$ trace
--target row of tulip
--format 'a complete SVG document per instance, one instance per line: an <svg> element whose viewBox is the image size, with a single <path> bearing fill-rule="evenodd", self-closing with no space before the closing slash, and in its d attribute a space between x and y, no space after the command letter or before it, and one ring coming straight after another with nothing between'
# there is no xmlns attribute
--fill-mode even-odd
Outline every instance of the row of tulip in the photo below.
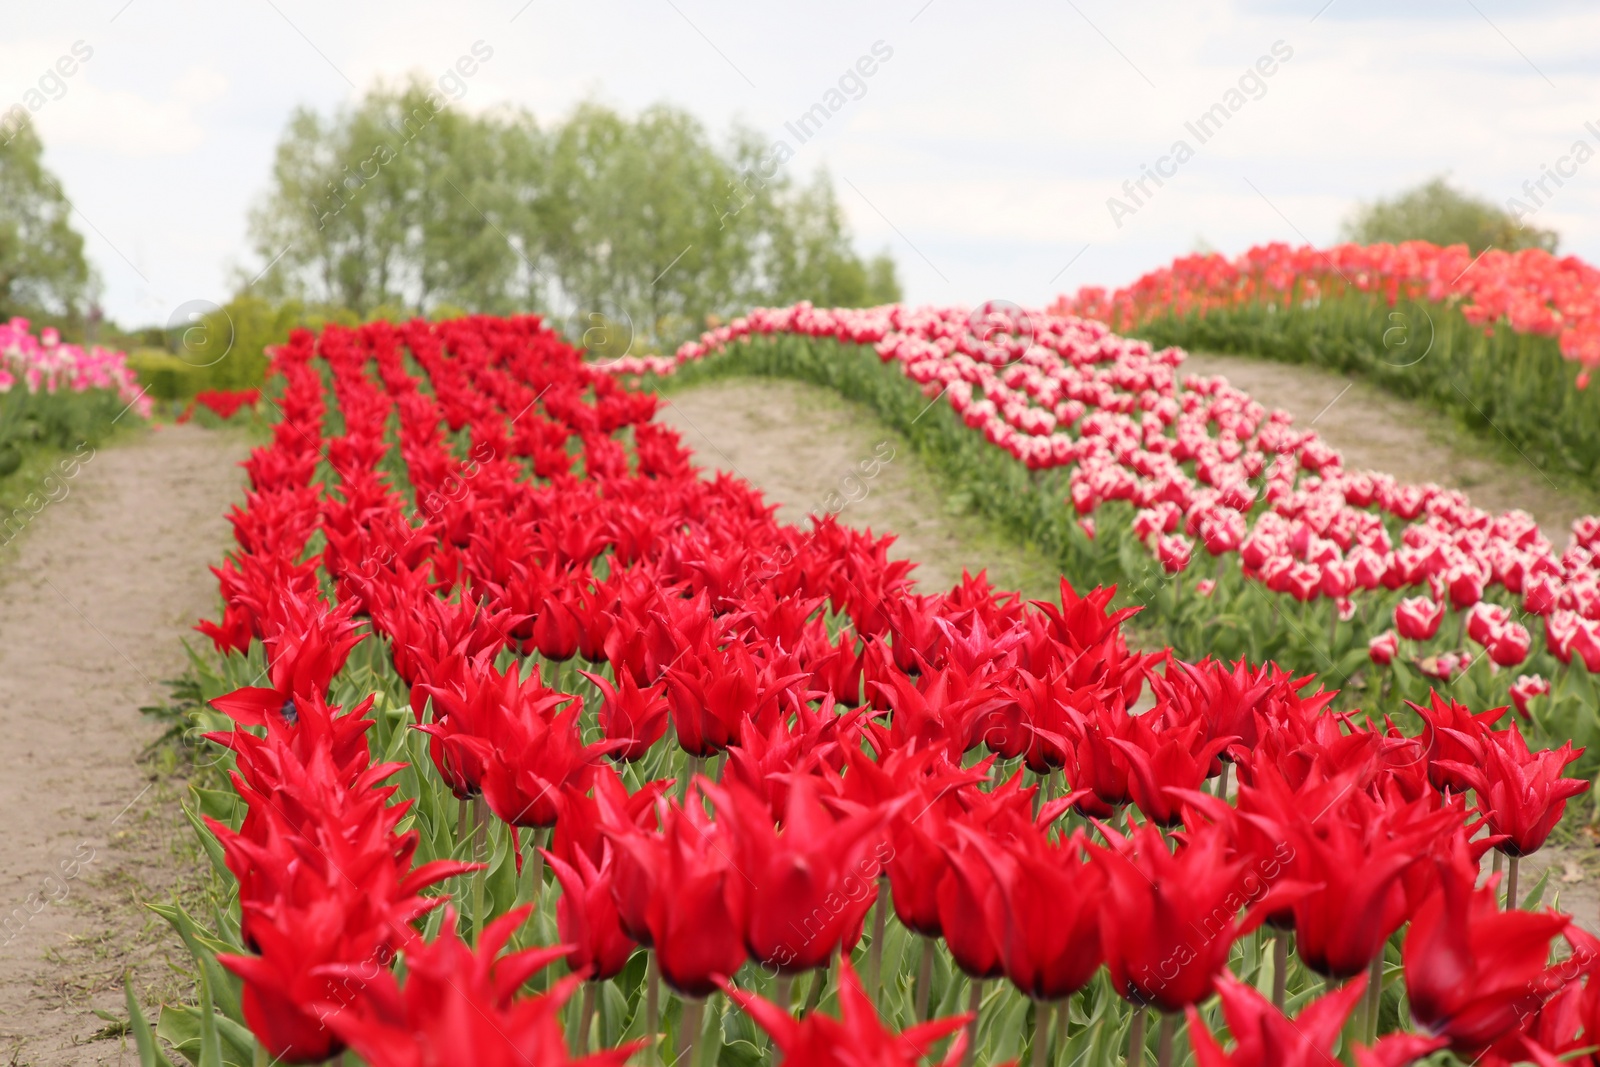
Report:
<svg viewBox="0 0 1600 1067"><path fill-rule="evenodd" d="M1587 387L1589 372L1600 366L1600 271L1574 256L1558 257L1539 248L1510 252L1490 248L1475 258L1465 245L1438 246L1422 240L1397 244L1342 244L1326 249L1273 243L1253 247L1233 260L1214 252L1184 256L1116 291L1087 286L1051 307L1054 314L1088 316L1129 330L1148 319L1169 314L1199 314L1262 301L1288 307L1297 301L1313 302L1351 291L1380 295L1391 307L1404 300L1456 304L1470 323L1489 330L1501 323L1514 332L1558 338L1561 356L1583 366L1576 387Z"/></svg>
<svg viewBox="0 0 1600 1067"><path fill-rule="evenodd" d="M113 421L130 410L147 418L151 405L139 389L123 353L95 346L83 347L62 342L56 330L47 327L35 336L27 319L15 318L0 324L0 479L18 469L29 448L70 450L86 443L93 445L111 430Z"/></svg>
<svg viewBox="0 0 1600 1067"><path fill-rule="evenodd" d="M1565 696L1560 715L1541 720L1542 737L1591 738L1596 727L1587 674L1600 670L1600 517L1581 518L1559 555L1526 512L1486 513L1459 491L1405 484L1383 473L1345 470L1338 452L1279 410L1271 412L1223 379L1183 374L1184 353L1118 337L1098 322L1008 308L823 310L803 304L783 309L759 309L684 346L674 357L628 358L608 366L616 375L673 375L713 354L784 338L871 348L928 397L914 422L942 401L966 428L1039 475L1060 472L1039 491L1063 493L1078 519L1078 547L1124 522L1160 564L1176 594L1213 619L1242 614L1253 627L1300 635L1293 666L1345 675L1353 669L1330 651L1355 645L1378 685L1424 686L1455 681L1476 663L1482 694L1517 695L1520 711L1555 680ZM1263 589L1298 607L1303 626L1276 605L1260 605ZM1201 655L1213 637L1206 631L1186 653Z"/></svg>
<svg viewBox="0 0 1600 1067"><path fill-rule="evenodd" d="M1328 710L1334 695L1282 670L1130 650L1109 588L1028 605L971 577L946 593L920 594L882 540L821 518L807 531L777 523L758 492L732 478L702 479L673 432L650 423L657 401L586 365L536 318L298 331L277 354L282 420L247 463L252 492L232 517L239 551L219 569L225 612L202 627L223 657L206 684L208 741L226 751L234 791L201 791L207 849L230 883L206 932L179 908L165 910L199 961L200 1006L166 1008L157 1030L198 1062L318 1062L349 1049L369 1064L617 1063L671 1041L694 1064L971 1062L1108 1062L1228 1064L1406 1064L1445 1048L1481 1063L1582 1061L1600 1033L1600 944L1555 912L1518 910L1517 862L1540 847L1583 782L1561 776L1576 750L1530 751L1517 728L1437 695L1418 708L1420 735ZM1477 883L1488 850L1510 858L1507 879ZM145 1063L163 1062L133 1005Z"/></svg>
<svg viewBox="0 0 1600 1067"><path fill-rule="evenodd" d="M126 403L143 402L140 415L148 416L149 404L142 401L135 376L127 365L125 353L93 345L86 347L62 342L55 328L45 328L35 337L28 319L14 318L0 325L0 393L9 393L19 387L28 393L84 392L90 390L111 390Z"/></svg>
<svg viewBox="0 0 1600 1067"><path fill-rule="evenodd" d="M1590 484L1600 472L1600 398L1584 389L1600 356L1600 318L1595 314L1600 272L1574 258L1558 259L1542 251L1507 253L1491 250L1475 260L1462 245L1442 248L1418 241L1399 245L1343 245L1325 250L1274 244L1255 247L1231 260L1215 254L1183 257L1115 292L1089 287L1058 301L1051 310L1097 318L1153 342L1315 364L1360 376L1445 410L1498 445L1508 440L1532 463Z"/></svg>

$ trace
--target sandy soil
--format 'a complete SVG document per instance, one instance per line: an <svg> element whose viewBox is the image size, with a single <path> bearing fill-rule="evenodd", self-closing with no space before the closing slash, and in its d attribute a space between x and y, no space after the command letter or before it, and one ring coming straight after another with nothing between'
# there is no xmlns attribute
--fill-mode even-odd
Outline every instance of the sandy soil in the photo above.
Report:
<svg viewBox="0 0 1600 1067"><path fill-rule="evenodd" d="M1343 454L1346 468L1382 470L1413 484L1430 481L1467 492L1477 506L1496 513L1519 507L1532 515L1559 552L1565 547L1573 518L1600 512L1600 495L1585 497L1563 489L1529 461L1506 462L1452 424L1448 418L1387 393L1370 384L1319 368L1212 354L1191 354L1186 365L1194 374L1221 375L1269 407L1290 411L1299 427L1310 426Z"/></svg>
<svg viewBox="0 0 1600 1067"><path fill-rule="evenodd" d="M248 451L242 439L188 426L157 430L90 457L0 556L0 771L0 954L0 1051L12 1064L71 1065L127 1062L123 1039L91 1040L106 1024L91 1008L123 1015L121 984L126 970L145 991L174 981L166 961L189 965L181 943L139 901L167 899L198 857L183 858L191 832L176 808L178 782L139 758L162 730L137 710L166 696L162 682L182 671L182 640L197 617L213 611L216 586L207 568L229 545L228 504L242 496L243 473L233 464Z"/></svg>
<svg viewBox="0 0 1600 1067"><path fill-rule="evenodd" d="M701 467L733 473L763 490L784 522L805 525L807 514L839 508L838 519L855 527L898 535L890 555L919 561L914 575L925 591L946 590L959 580L964 567L975 573L987 567L991 582L1002 589L1019 589L1036 598L1057 594L1058 570L1046 557L1003 540L984 520L963 513L941 495L929 470L902 440L886 430L871 413L825 389L793 381L750 378L712 383L672 394L657 420L679 429Z"/></svg>

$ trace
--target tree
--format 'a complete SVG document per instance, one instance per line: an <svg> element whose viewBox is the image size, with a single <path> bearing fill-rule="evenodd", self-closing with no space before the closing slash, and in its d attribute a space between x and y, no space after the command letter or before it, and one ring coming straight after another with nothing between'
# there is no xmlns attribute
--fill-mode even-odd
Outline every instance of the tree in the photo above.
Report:
<svg viewBox="0 0 1600 1067"><path fill-rule="evenodd" d="M262 262L279 261L261 284L264 294L345 306L360 315L385 304L423 310L440 301L464 302L483 310L502 310L527 297L517 266L522 252L508 243L497 220L504 198L501 161L512 137L501 125L448 109L438 92L417 79L396 90L378 87L356 107L327 122L305 108L295 112L277 149L269 196L251 215L251 233Z"/></svg>
<svg viewBox="0 0 1600 1067"><path fill-rule="evenodd" d="M1509 213L1490 202L1452 188L1441 175L1389 199L1362 205L1342 226L1343 239L1362 244L1397 243L1408 240L1425 240L1441 246L1464 243L1474 255L1490 247L1508 251L1537 247L1554 253L1559 239L1555 232L1521 224Z"/></svg>
<svg viewBox="0 0 1600 1067"><path fill-rule="evenodd" d="M887 254L865 262L856 254L826 174L798 188L748 131L739 130L720 148L690 114L663 104L630 118L596 103L582 104L568 119L543 131L525 111L499 111L471 117L448 108L430 85L415 79L397 89L377 88L355 106L326 120L307 110L296 111L278 147L269 193L251 215L251 237L263 264L279 260L256 290L271 298L345 307L363 316L390 305L425 314L448 305L480 311L551 308L580 334L603 322L606 349L666 347L701 330L708 316L735 314L753 304L809 299L820 304L864 305L898 300L899 285Z"/></svg>
<svg viewBox="0 0 1600 1067"><path fill-rule="evenodd" d="M84 254L83 237L70 226L71 204L42 161L42 145L30 122L0 127L0 199L0 321L15 316L76 317L90 288L91 272Z"/></svg>

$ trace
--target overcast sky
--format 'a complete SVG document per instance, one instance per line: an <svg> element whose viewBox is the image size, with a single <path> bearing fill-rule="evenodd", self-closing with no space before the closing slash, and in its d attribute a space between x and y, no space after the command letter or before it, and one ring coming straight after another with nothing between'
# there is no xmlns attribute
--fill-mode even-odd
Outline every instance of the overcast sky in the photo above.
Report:
<svg viewBox="0 0 1600 1067"><path fill-rule="evenodd" d="M796 175L824 165L832 173L862 251L892 250L911 302L1043 301L1082 284L1120 284L1202 244L1233 254L1261 240L1331 242L1353 204L1447 171L1458 184L1504 203L1582 140L1600 150L1600 5L1552 0L1202 0L1191 2L888 0L782 5L693 0L365 2L319 0L0 0L0 110L32 101L50 165L75 204L111 317L127 325L161 322L190 299L225 300L236 280L266 265L249 250L246 211L263 196L273 149L292 108L335 110L375 83L417 70L437 78L479 41L493 51L454 106L475 110L511 103L553 120L587 97L632 110L662 99L689 109L720 135L737 119L793 148ZM1564 251L1600 261L1600 158L1549 190L1533 221L1561 232ZM785 127L820 102L873 47L892 52L807 142ZM1122 187L1158 165L1169 175L1131 199ZM76 48L93 52L68 78L46 73ZM1202 129L1198 118L1219 103L1228 117ZM1171 155L1181 139L1193 157ZM1133 211L1110 211L1113 195Z"/></svg>

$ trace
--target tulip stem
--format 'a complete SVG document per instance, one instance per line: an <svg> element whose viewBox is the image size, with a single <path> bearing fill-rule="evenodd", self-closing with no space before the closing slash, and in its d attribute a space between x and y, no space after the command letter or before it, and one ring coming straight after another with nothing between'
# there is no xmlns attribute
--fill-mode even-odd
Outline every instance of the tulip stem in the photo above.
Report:
<svg viewBox="0 0 1600 1067"><path fill-rule="evenodd" d="M652 1059L659 1063L660 1059L659 1043L655 1040L660 1033L659 1018L659 995L660 977L657 957L655 951L648 951L648 957L646 987L646 1027L647 1035L652 1041Z"/></svg>
<svg viewBox="0 0 1600 1067"><path fill-rule="evenodd" d="M476 863L487 863L488 812L481 794L473 800L474 814L476 824L473 837L473 856ZM484 894L487 872L481 867L473 872L472 891L473 923L473 944L477 944L480 932L484 924L485 912Z"/></svg>
<svg viewBox="0 0 1600 1067"><path fill-rule="evenodd" d="M1053 1002L1038 999L1034 1004L1034 1029L1030 1054L1031 1067L1044 1067L1047 1047L1049 1042Z"/></svg>
<svg viewBox="0 0 1600 1067"><path fill-rule="evenodd" d="M687 1067L696 1067L700 1050L700 1034L704 1016L705 1002L704 998L693 998L685 997L682 1002L681 1027L679 1038L679 1060Z"/></svg>
<svg viewBox="0 0 1600 1067"><path fill-rule="evenodd" d="M1286 999L1286 974L1288 966L1288 945L1289 931L1279 930L1274 935L1274 955L1273 1004L1282 1012Z"/></svg>
<svg viewBox="0 0 1600 1067"><path fill-rule="evenodd" d="M1231 763L1223 761L1221 772L1218 782L1216 796L1220 799L1226 801L1228 796L1228 790L1231 767Z"/></svg>
<svg viewBox="0 0 1600 1067"><path fill-rule="evenodd" d="M1519 866L1519 857L1514 855L1507 858L1507 887L1506 910L1517 910L1520 905L1517 897Z"/></svg>
<svg viewBox="0 0 1600 1067"><path fill-rule="evenodd" d="M978 1016L980 1012L984 982L982 979L973 978L970 983L968 1010L971 1018L967 1024L967 1043L962 1062L962 1067L972 1067L975 1059L978 1025Z"/></svg>
<svg viewBox="0 0 1600 1067"><path fill-rule="evenodd" d="M787 1013L792 1011L792 976L786 973L781 973L777 976L775 988L775 1003Z"/></svg>
<svg viewBox="0 0 1600 1067"><path fill-rule="evenodd" d="M916 1013L919 1020L925 1022L929 1020L930 1000L933 959L933 943L931 939L924 938L916 988Z"/></svg>
<svg viewBox="0 0 1600 1067"><path fill-rule="evenodd" d="M1370 966L1366 996L1365 1029L1364 1037L1366 1044L1371 1045L1376 1038L1379 1026L1379 1015L1381 1003L1384 962L1384 947L1380 946L1378 952Z"/></svg>
<svg viewBox="0 0 1600 1067"><path fill-rule="evenodd" d="M1178 1016L1173 1014L1161 1013L1158 1032L1158 1067L1171 1067L1173 1053L1174 1039L1178 1022Z"/></svg>
<svg viewBox="0 0 1600 1067"><path fill-rule="evenodd" d="M1131 1067L1142 1067L1144 1059L1145 1008L1139 1004L1134 1004L1132 1017L1129 1030L1127 1064Z"/></svg>
<svg viewBox="0 0 1600 1067"><path fill-rule="evenodd" d="M805 1014L809 1015L816 1011L822 1000L823 992L828 980L829 969L832 965L832 956L822 966L814 970L812 983L809 991L805 1008Z"/></svg>
<svg viewBox="0 0 1600 1067"><path fill-rule="evenodd" d="M886 915L889 905L890 886L886 876L880 875L878 882L878 895L874 910L873 928L869 956L869 995L875 1006L880 1002L883 949L883 942L886 932Z"/></svg>
<svg viewBox="0 0 1600 1067"><path fill-rule="evenodd" d="M253 1056L253 1063L254 1067L269 1067L269 1059L266 1048L258 1039L255 1048Z"/></svg>
<svg viewBox="0 0 1600 1067"><path fill-rule="evenodd" d="M596 991L597 983L593 981L584 981L584 990L575 1050L578 1055L586 1054L590 1047L590 1031L596 1005Z"/></svg>
<svg viewBox="0 0 1600 1067"><path fill-rule="evenodd" d="M1497 849L1493 851L1491 870L1491 875L1497 877L1502 872L1503 854Z"/></svg>

